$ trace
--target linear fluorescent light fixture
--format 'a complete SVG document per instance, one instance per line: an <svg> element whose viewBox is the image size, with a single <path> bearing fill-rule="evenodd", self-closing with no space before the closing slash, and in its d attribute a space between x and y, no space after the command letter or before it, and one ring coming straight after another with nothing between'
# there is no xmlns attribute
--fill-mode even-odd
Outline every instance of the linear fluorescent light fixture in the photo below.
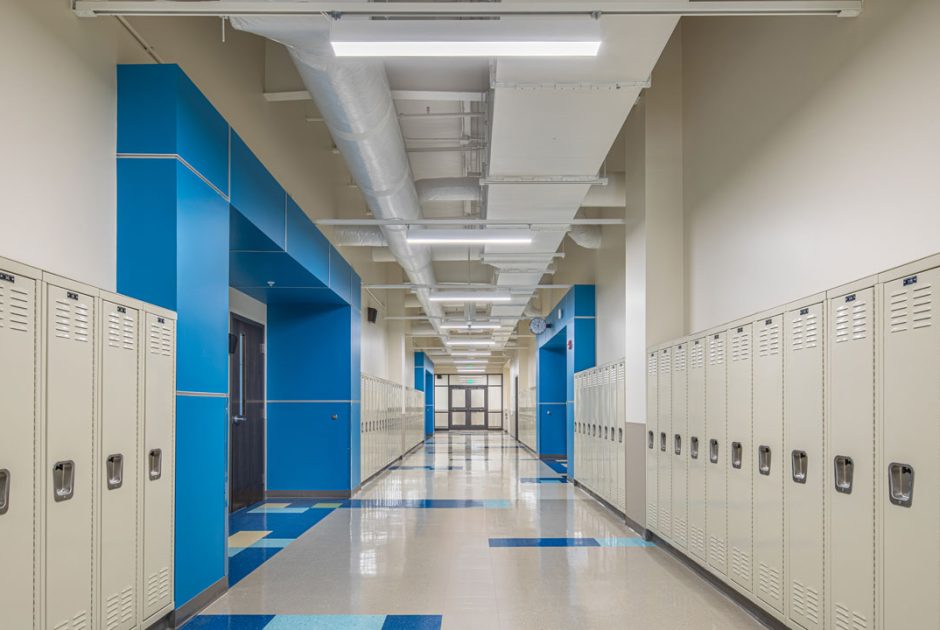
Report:
<svg viewBox="0 0 940 630"><path fill-rule="evenodd" d="M490 357L492 353L489 351L453 351L449 354L454 357Z"/></svg>
<svg viewBox="0 0 940 630"><path fill-rule="evenodd" d="M445 323L440 326L441 329L460 330L497 330L502 326L498 323L476 322L463 322L461 323Z"/></svg>
<svg viewBox="0 0 940 630"><path fill-rule="evenodd" d="M451 244L455 245L474 244L531 244L533 240L532 234L524 230L498 229L483 228L485 229L418 229L410 230L407 234L407 242L415 244Z"/></svg>
<svg viewBox="0 0 940 630"><path fill-rule="evenodd" d="M511 294L507 292L491 291L477 291L458 290L454 291L432 291L428 299L433 302L447 302L456 303L479 302L508 302L512 300Z"/></svg>
<svg viewBox="0 0 940 630"><path fill-rule="evenodd" d="M468 373L466 374L475 373L484 373L486 369L482 368L459 368L458 366L457 371L460 373Z"/></svg>
<svg viewBox="0 0 940 630"><path fill-rule="evenodd" d="M454 363L456 365L471 365L475 364L479 365L483 364L484 365L490 361L482 359L478 360L472 359L467 360L455 360Z"/></svg>
<svg viewBox="0 0 940 630"><path fill-rule="evenodd" d="M493 346L496 342L492 340L476 339L448 339L445 343L448 345L471 346Z"/></svg>
<svg viewBox="0 0 940 630"><path fill-rule="evenodd" d="M347 16L332 23L330 40L336 57L596 57L602 45L599 20L583 17L548 19L519 19L505 18L498 20L372 20Z"/></svg>

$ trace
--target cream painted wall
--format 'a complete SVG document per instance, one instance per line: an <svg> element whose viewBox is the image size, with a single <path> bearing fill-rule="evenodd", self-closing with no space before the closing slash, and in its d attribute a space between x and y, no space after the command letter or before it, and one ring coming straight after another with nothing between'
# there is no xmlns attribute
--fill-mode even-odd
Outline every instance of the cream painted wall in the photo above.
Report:
<svg viewBox="0 0 940 630"><path fill-rule="evenodd" d="M602 231L602 245L595 255L596 265L595 283L596 297L596 364L601 365L624 358L626 350L626 330L625 311L626 305L625 226L603 226ZM624 211L619 208L616 212L622 217Z"/></svg>
<svg viewBox="0 0 940 630"><path fill-rule="evenodd" d="M866 0L863 15L858 19L756 18L689 19L683 22L684 105L686 222L689 328L700 330L940 251L940 182L936 147L940 146L940 4L934 0Z"/></svg>

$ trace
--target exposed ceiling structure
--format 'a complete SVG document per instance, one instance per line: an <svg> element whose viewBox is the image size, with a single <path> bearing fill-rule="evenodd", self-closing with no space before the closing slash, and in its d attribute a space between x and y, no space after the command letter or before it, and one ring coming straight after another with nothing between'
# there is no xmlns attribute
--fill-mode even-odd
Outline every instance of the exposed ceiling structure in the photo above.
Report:
<svg viewBox="0 0 940 630"><path fill-rule="evenodd" d="M284 46L302 82L291 89L265 94L269 101L314 100L320 114L307 119L327 126L368 209L360 218L317 222L332 226L336 245L370 248L373 262L400 264L410 282L371 288L407 291L405 319L412 320L411 334L443 361L457 352L512 350L520 321L550 304L538 304L538 288L552 287L550 278L564 255L562 244L566 234L581 247L598 248L601 223L578 214L582 206L624 207L624 174L606 171L604 161L681 15L825 14L854 16L861 8L860 1L740 0L699 2L684 0L527 0L347 1L317 2L312 0L112 1L77 0L78 15L215 15L227 18L235 28L263 36ZM517 40L550 19L574 30L590 25L602 42L596 57L336 57L330 41L334 31L354 29L431 31L454 26L466 30L496 25ZM480 234L482 230L522 228L531 243L431 244L414 242L414 235L431 228ZM462 299L437 299L458 288Z"/></svg>

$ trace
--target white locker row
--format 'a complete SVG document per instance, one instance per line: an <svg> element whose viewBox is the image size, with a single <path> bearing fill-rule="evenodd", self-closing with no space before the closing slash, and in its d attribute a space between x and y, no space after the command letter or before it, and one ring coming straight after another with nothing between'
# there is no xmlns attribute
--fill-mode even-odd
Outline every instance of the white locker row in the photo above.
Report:
<svg viewBox="0 0 940 630"><path fill-rule="evenodd" d="M518 408L519 412L518 423L518 434L517 439L535 452L537 445L537 421L536 392L534 387L529 389L519 391L519 395Z"/></svg>
<svg viewBox="0 0 940 630"><path fill-rule="evenodd" d="M412 448L424 440L424 393L407 387L367 375L362 375L361 379L360 458L361 479L365 481L383 469Z"/></svg>
<svg viewBox="0 0 940 630"><path fill-rule="evenodd" d="M625 366L624 359L616 362L577 373L574 378L575 397L574 412L574 472L576 481L589 489L622 512L626 511L624 426L625 418Z"/></svg>
<svg viewBox="0 0 940 630"><path fill-rule="evenodd" d="M940 256L897 268L770 311L654 348L648 352L647 527L791 628L851 630L940 627L940 416L940 331L933 294L940 279Z"/></svg>
<svg viewBox="0 0 940 630"><path fill-rule="evenodd" d="M4 383L2 438L0 442L0 606L3 627L36 630L128 630L145 627L173 610L173 539L175 412L175 313L0 258L0 379Z"/></svg>

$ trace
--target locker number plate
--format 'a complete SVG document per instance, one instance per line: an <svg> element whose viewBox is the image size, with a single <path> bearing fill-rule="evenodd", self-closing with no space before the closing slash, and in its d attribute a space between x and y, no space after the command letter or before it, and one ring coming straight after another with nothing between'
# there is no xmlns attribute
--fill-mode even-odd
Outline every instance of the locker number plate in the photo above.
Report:
<svg viewBox="0 0 940 630"><path fill-rule="evenodd" d="M15 283L15 277L12 275L6 273L0 272L0 280L8 282Z"/></svg>

